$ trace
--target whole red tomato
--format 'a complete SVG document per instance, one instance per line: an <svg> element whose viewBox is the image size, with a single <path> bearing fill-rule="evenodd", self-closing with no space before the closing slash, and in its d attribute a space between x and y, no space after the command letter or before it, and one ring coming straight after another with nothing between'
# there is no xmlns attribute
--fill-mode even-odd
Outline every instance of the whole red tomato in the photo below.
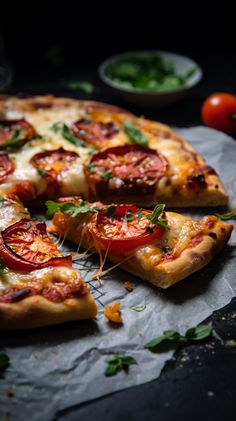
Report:
<svg viewBox="0 0 236 421"><path fill-rule="evenodd" d="M226 93L216 93L209 96L204 102L201 109L201 114L203 122L208 126L227 133L232 133L236 132L236 96Z"/></svg>

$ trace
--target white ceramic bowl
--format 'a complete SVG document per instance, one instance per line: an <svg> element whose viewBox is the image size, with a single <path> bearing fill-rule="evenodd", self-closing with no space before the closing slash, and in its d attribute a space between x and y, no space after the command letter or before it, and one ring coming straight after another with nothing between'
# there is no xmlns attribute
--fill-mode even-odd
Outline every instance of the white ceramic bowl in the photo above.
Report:
<svg viewBox="0 0 236 421"><path fill-rule="evenodd" d="M101 63L98 70L100 78L110 89L113 93L130 103L140 106L160 108L169 105L178 101L188 94L193 87L202 79L202 70L196 62L185 56L174 53L162 51L146 51L133 51L113 56ZM122 86L117 83L112 81L106 74L107 67L124 59L130 58L147 52L158 55L164 59L173 63L176 73L180 75L184 74L189 70L196 67L196 70L192 76L188 79L185 86L167 91L162 91L160 92L127 87Z"/></svg>

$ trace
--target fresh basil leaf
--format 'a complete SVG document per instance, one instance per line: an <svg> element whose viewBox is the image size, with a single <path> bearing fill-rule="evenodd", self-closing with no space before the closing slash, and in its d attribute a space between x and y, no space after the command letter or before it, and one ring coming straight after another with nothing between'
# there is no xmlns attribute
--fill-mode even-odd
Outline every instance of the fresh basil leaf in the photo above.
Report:
<svg viewBox="0 0 236 421"><path fill-rule="evenodd" d="M101 176L104 180L108 180L112 178L113 178L113 174L111 172L107 171L106 171L102 173Z"/></svg>
<svg viewBox="0 0 236 421"><path fill-rule="evenodd" d="M215 216L224 221L233 220L235 220L236 218L236 210L232 210L228 212L223 214L215 214Z"/></svg>
<svg viewBox="0 0 236 421"><path fill-rule="evenodd" d="M90 173L94 173L95 169L95 164L91 163L87 165L87 169Z"/></svg>
<svg viewBox="0 0 236 421"><path fill-rule="evenodd" d="M145 348L146 348L153 352L164 352L170 349L174 349L184 341L184 338L177 332L173 330L167 330L162 333L164 334L160 336L156 338L155 338L146 344L145 343Z"/></svg>
<svg viewBox="0 0 236 421"><path fill-rule="evenodd" d="M170 229L168 225L168 222L165 216L164 217L160 216L163 214L165 208L165 204L157 204L151 214L147 215L147 219L151 222L150 223L159 225L161 227L165 230L167 231Z"/></svg>
<svg viewBox="0 0 236 421"><path fill-rule="evenodd" d="M43 177L44 176L47 174L47 170L37 167L38 168L36 168L39 175Z"/></svg>
<svg viewBox="0 0 236 421"><path fill-rule="evenodd" d="M32 224L28 221L26 221L25 224L26 229L30 229L32 226Z"/></svg>
<svg viewBox="0 0 236 421"><path fill-rule="evenodd" d="M73 91L78 90L83 92L87 94L90 94L94 92L94 87L90 82L84 81L73 81L75 82L71 82L67 84L68 89L73 90Z"/></svg>
<svg viewBox="0 0 236 421"><path fill-rule="evenodd" d="M14 133L10 139L6 142L4 144L0 145L0 149L11 148L17 148L22 146L22 142L24 139L24 133L22 128L18 128L20 129L16 129Z"/></svg>
<svg viewBox="0 0 236 421"><path fill-rule="evenodd" d="M1 262L0 263L0 276L4 276L7 272L5 265Z"/></svg>
<svg viewBox="0 0 236 421"><path fill-rule="evenodd" d="M62 212L66 214L70 214L72 217L76 217L80 214L91 213L95 213L97 212L101 209L97 207L91 207L86 201L82 202L79 204L68 202L60 203L52 201L51 202L50 200L46 202L47 210L46 217L50 219L51 219L56 212Z"/></svg>
<svg viewBox="0 0 236 421"><path fill-rule="evenodd" d="M82 147L85 147L85 142L82 140L73 135L73 134L70 129L66 124L61 122L56 122L58 123L54 123L50 128L54 133L60 133L64 138L65 139L74 145Z"/></svg>
<svg viewBox="0 0 236 421"><path fill-rule="evenodd" d="M149 142L148 138L140 131L138 127L134 125L131 121L125 121L124 124L124 130L125 132L128 136L132 143L136 144L140 146L148 146Z"/></svg>
<svg viewBox="0 0 236 421"><path fill-rule="evenodd" d="M2 371L6 369L10 364L10 360L8 356L4 353L0 353L0 371Z"/></svg>
<svg viewBox="0 0 236 421"><path fill-rule="evenodd" d="M200 325L188 329L185 334L185 338L192 341L200 341L208 337L212 334L212 326L208 324L200 324Z"/></svg>
<svg viewBox="0 0 236 421"><path fill-rule="evenodd" d="M141 312L145 310L146 309L146 305L140 306L142 305L135 305L137 306L133 306L129 308L137 312Z"/></svg>
<svg viewBox="0 0 236 421"><path fill-rule="evenodd" d="M105 210L105 214L110 218L111 218L115 217L116 213L117 206L115 205L110 205L112 206L108 206Z"/></svg>
<svg viewBox="0 0 236 421"><path fill-rule="evenodd" d="M105 375L108 376L112 376L123 370L128 371L129 366L135 364L137 364L136 360L132 356L128 356L121 354L116 354L106 361L107 362L107 366L105 371Z"/></svg>

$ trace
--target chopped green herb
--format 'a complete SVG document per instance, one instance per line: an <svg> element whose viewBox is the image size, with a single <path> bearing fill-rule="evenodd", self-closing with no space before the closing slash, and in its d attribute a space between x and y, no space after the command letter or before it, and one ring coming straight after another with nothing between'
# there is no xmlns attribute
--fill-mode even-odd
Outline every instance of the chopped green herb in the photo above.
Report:
<svg viewBox="0 0 236 421"><path fill-rule="evenodd" d="M233 220L235 220L236 218L236 209L234 209L226 213L222 214L215 214L215 216L224 221Z"/></svg>
<svg viewBox="0 0 236 421"><path fill-rule="evenodd" d="M163 213L165 208L165 204L157 204L151 214L147 215L147 219L151 222L150 223L159 225L161 227L165 230L167 231L170 229L168 225L168 222L165 216L162 216Z"/></svg>
<svg viewBox="0 0 236 421"><path fill-rule="evenodd" d="M42 140L45 138L43 136L36 132L35 135L34 134L31 138L31 140L40 139L38 140Z"/></svg>
<svg viewBox="0 0 236 421"><path fill-rule="evenodd" d="M177 348L180 345L189 341L200 341L210 336L212 332L212 326L205 324L201 324L197 326L190 328L186 331L185 335L181 335L181 334L173 330L168 330L164 331L162 335L152 340L145 345L145 349L146 348L153 352L163 352L168 350Z"/></svg>
<svg viewBox="0 0 236 421"><path fill-rule="evenodd" d="M96 207L90 207L88 202L84 201L79 204L67 202L61 203L55 202L50 200L46 202L47 210L46 217L50 219L51 219L56 212L62 212L66 214L70 214L72 217L76 217L80 214L93 213L99 212L99 208L95 206Z"/></svg>
<svg viewBox="0 0 236 421"><path fill-rule="evenodd" d="M104 180L108 180L112 178L113 178L113 174L109 171L104 171L101 175L101 176Z"/></svg>
<svg viewBox="0 0 236 421"><path fill-rule="evenodd" d="M66 124L61 122L56 122L58 123L54 123L50 128L54 133L60 133L64 138L65 139L74 145L78 146L83 147L85 146L85 142L82 140L73 135L73 134L70 129Z"/></svg>
<svg viewBox="0 0 236 421"><path fill-rule="evenodd" d="M0 145L0 149L11 148L17 148L22 146L22 142L24 139L24 133L22 128L18 128L20 129L16 129L14 133L10 139L6 142L5 143Z"/></svg>
<svg viewBox="0 0 236 421"><path fill-rule="evenodd" d="M133 123L129 121L125 121L124 124L124 130L125 132L128 136L132 143L136 144L140 146L148 146L149 142L148 138L140 131L138 127L133 124Z"/></svg>
<svg viewBox="0 0 236 421"><path fill-rule="evenodd" d="M189 69L184 73L178 74L175 68L174 63L161 57L160 55L150 52L131 54L130 57L124 58L109 65L105 71L106 76L118 85L128 88L152 91L166 91L174 89L178 89L184 86L197 70L197 67L193 67Z"/></svg>
<svg viewBox="0 0 236 421"><path fill-rule="evenodd" d="M1 209L4 205L4 202L5 200L3 196L0 196L0 207Z"/></svg>
<svg viewBox="0 0 236 421"><path fill-rule="evenodd" d="M4 353L0 353L0 371L2 371L6 369L8 366L9 368L10 362L10 360L8 356Z"/></svg>
<svg viewBox="0 0 236 421"><path fill-rule="evenodd" d="M5 265L1 262L0 263L0 276L2 276L6 274L7 272Z"/></svg>
<svg viewBox="0 0 236 421"><path fill-rule="evenodd" d="M37 167L37 171L39 175L43 177L44 176L47 174L47 170L46 170L42 168Z"/></svg>
<svg viewBox="0 0 236 421"><path fill-rule="evenodd" d="M120 354L116 354L106 361L107 362L107 366L105 371L105 375L109 377L115 375L121 371L123 370L128 373L129 366L137 363L134 357L126 355Z"/></svg>
<svg viewBox="0 0 236 421"><path fill-rule="evenodd" d="M75 82L71 82L67 84L68 89L73 90L73 91L78 90L83 92L87 94L90 94L94 92L94 87L90 82L84 81L73 81Z"/></svg>
<svg viewBox="0 0 236 421"><path fill-rule="evenodd" d="M116 213L117 206L115 205L110 205L112 206L108 206L105 210L106 215L110 218L111 218L115 217Z"/></svg>
<svg viewBox="0 0 236 421"><path fill-rule="evenodd" d="M87 170L91 173L93 173L95 169L95 164L91 163L87 165Z"/></svg>
<svg viewBox="0 0 236 421"><path fill-rule="evenodd" d="M139 305L135 305L137 306L133 306L129 308L137 312L141 312L145 310L146 309L146 305L143 306Z"/></svg>
<svg viewBox="0 0 236 421"><path fill-rule="evenodd" d="M25 225L26 229L30 229L32 225L31 223L27 221L26 223L25 221Z"/></svg>

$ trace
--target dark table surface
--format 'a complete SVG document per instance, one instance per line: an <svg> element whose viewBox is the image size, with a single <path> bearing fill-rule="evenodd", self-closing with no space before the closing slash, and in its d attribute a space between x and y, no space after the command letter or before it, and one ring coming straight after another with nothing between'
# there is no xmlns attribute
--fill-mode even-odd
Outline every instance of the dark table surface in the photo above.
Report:
<svg viewBox="0 0 236 421"><path fill-rule="evenodd" d="M224 341L230 338L236 339L236 298L227 307L214 313L211 319L214 328L221 339L213 337L210 341L200 345L188 345L176 352L174 356L165 366L159 378L149 383L135 387L92 401L76 406L68 411L63 411L56 416L58 420L96 419L96 421L127 420L183 420L187 419L196 420L221 420L236 419L236 348L227 347ZM236 93L236 56L232 51L219 54L215 52L208 53L204 52L196 52L193 56L203 69L204 77L202 81L183 102L162 110L145 110L132 107L111 95L98 80L97 73L98 62L84 65L67 64L61 67L19 65L15 66L15 77L12 85L8 91L14 94L18 93L27 94L51 94L86 99L93 99L118 105L149 118L153 118L168 124L182 127L202 124L200 117L200 106L205 97L214 91L222 91ZM68 89L67 82L75 80L89 80L96 86L94 95L90 96Z"/></svg>

